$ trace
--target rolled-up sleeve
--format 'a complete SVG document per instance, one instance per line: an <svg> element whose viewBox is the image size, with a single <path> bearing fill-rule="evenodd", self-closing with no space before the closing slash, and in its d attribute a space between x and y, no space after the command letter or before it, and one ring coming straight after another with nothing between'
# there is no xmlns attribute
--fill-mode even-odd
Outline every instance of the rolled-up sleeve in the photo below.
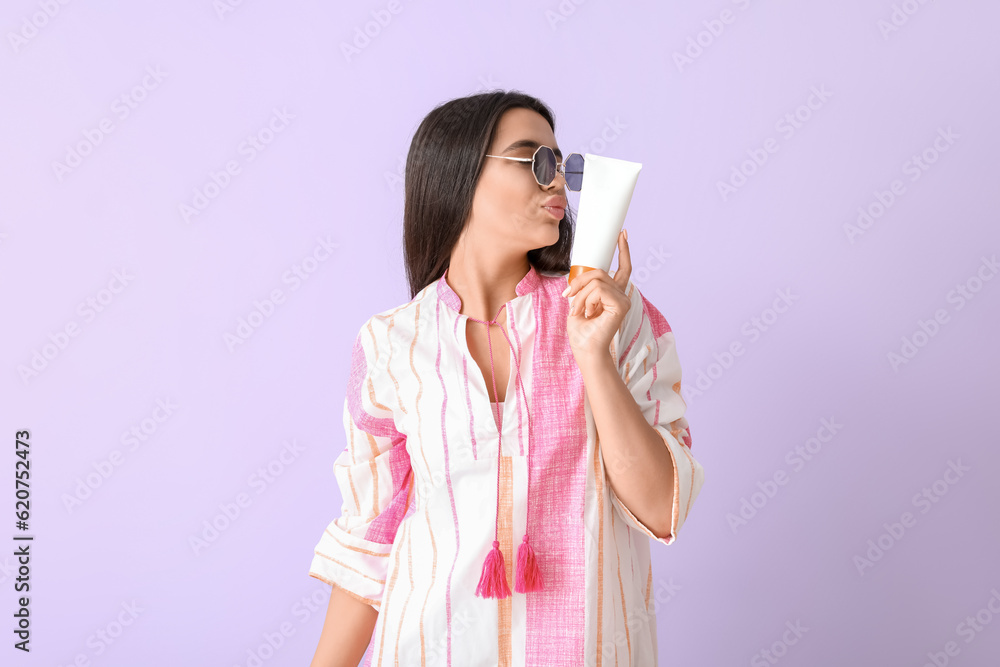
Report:
<svg viewBox="0 0 1000 667"><path fill-rule="evenodd" d="M379 610L386 583L389 557L396 534L410 504L412 488L412 474L405 436L397 430L390 407L394 386L384 372L390 351L383 323L372 317L361 329L354 344L343 414L347 445L334 461L333 470L343 501L340 515L325 528L315 549L309 571L310 576L340 588L357 599Z"/></svg>
<svg viewBox="0 0 1000 667"><path fill-rule="evenodd" d="M660 537L637 519L611 489L612 505L628 525L657 541L668 545L674 542L680 528L687 518L704 482L704 469L691 453L691 431L685 415L686 405L681 396L681 369L673 332L663 315L645 298L634 284L630 282L626 291L632 302L613 345L618 355L617 361L620 374L646 419L663 439L673 461L673 492L670 529L668 536Z"/></svg>

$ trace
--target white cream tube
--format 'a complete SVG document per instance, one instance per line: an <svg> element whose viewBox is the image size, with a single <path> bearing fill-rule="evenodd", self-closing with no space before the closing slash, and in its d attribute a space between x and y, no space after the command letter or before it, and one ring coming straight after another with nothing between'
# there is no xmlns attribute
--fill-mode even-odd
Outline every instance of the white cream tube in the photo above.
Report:
<svg viewBox="0 0 1000 667"><path fill-rule="evenodd" d="M572 281L580 273L598 268L608 272L642 164L634 162L586 153L584 157L584 170L575 225L574 243L571 252L571 266L568 280Z"/></svg>

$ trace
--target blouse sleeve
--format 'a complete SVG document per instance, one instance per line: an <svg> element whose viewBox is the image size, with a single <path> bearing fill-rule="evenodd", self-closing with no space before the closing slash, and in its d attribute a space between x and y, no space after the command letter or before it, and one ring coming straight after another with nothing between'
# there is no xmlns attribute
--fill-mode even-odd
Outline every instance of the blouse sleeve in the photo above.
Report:
<svg viewBox="0 0 1000 667"><path fill-rule="evenodd" d="M397 531L410 503L412 476L405 436L396 429L391 410L393 385L386 376L389 347L384 323L373 317L361 329L354 344L343 414L347 445L334 462L333 469L343 501L340 515L326 527L316 547L309 571L310 576L341 588L357 599L379 610L386 582L389 556Z"/></svg>
<svg viewBox="0 0 1000 667"><path fill-rule="evenodd" d="M630 280L627 290L631 304L613 344L613 349L617 351L619 373L647 420L662 438L673 460L673 485L672 516L669 534L661 538L637 519L611 489L612 505L627 524L651 538L666 545L673 543L703 485L704 473L702 466L692 455L690 428L685 417L686 405L681 396L681 370L673 332L663 316Z"/></svg>

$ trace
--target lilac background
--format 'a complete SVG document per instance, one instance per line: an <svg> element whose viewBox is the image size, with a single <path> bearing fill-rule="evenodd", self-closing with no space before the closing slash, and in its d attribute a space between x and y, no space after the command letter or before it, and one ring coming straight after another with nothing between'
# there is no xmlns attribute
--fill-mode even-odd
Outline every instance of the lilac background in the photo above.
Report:
<svg viewBox="0 0 1000 667"><path fill-rule="evenodd" d="M760 652L773 646L780 665L922 665L955 641L949 665L994 665L1000 641L1000 591L996 422L1000 283L981 262L998 254L998 4L991 2L599 2L409 3L325 3L247 1L220 15L211 0L166 3L50 2L11 0L1 14L0 296L4 314L0 419L5 447L5 541L13 535L13 433L32 430L31 656L12 649L13 546L0 548L3 664L68 665L81 653L95 665L249 665L269 634L292 631L264 665L308 665L322 625L330 588L305 574L322 529L341 509L331 464L344 445L341 411L353 334L368 316L408 300L401 253L402 169L411 136L424 115L440 101L490 88L523 89L553 106L560 146L644 163L628 216L634 280L674 327L688 389L705 373L701 395L688 395L694 452L706 468L706 485L675 545L653 548L661 665L769 665ZM253 502L198 554L188 541L242 492ZM846 227L898 178L906 190L852 243ZM179 212L231 159L241 171L189 222ZM276 288L285 298L246 341L231 350L225 339ZM106 118L113 128L79 165L60 177L54 167ZM71 511L63 500L117 449L122 463ZM817 435L824 417L843 426L800 470L785 455ZM940 308L948 318L906 363L893 367L889 360ZM266 127L276 108L294 115L251 162L239 145ZM778 149L725 198L717 185L766 144ZM337 247L295 290L282 276L312 255L322 237ZM95 640L133 600L142 611L99 655ZM392 18L359 54L341 53L375 12ZM793 303L752 340L752 318L766 318L779 290L791 291ZM951 461L969 469L925 505L913 498L944 477ZM936 160L913 181L905 163L925 152ZM150 434L133 451L121 435L144 422ZM745 524L731 527L744 499L761 505ZM37 375L21 376L37 351L52 357ZM886 530L906 512L915 519L898 540ZM979 292L959 310L952 290L966 284ZM790 137L775 123L796 111L803 120ZM49 342L73 322L79 330L61 349ZM177 406L161 424L152 420L159 399ZM132 276L118 294L106 290L116 270ZM287 465L273 464L288 442L302 449ZM92 320L78 306L89 298L106 300ZM809 630L791 645L782 636L796 621ZM891 547L862 569L871 541ZM773 497L753 493L784 471ZM938 154L934 138L950 127L954 139ZM122 119L120 96L142 98ZM282 469L261 489L257 469ZM981 632L962 625L978 612ZM744 354L724 358L735 340Z"/></svg>

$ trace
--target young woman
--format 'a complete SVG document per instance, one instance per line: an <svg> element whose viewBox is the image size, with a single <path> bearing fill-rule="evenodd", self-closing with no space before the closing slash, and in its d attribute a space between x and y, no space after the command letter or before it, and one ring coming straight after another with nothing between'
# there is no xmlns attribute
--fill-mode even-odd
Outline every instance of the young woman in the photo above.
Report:
<svg viewBox="0 0 1000 667"><path fill-rule="evenodd" d="M405 259L412 300L371 317L356 336L343 415L348 444L333 466L345 505L317 544L309 574L332 585L330 606L312 666L356 666L368 648L370 665L526 666L657 665L656 627L649 540L672 544L703 484L703 468L693 457L673 333L662 315L631 282L627 234L620 236L615 276L599 269L583 272L567 285L574 224L565 189L581 189L580 166L566 170L555 138L553 113L539 99L517 92L495 91L452 100L431 110L416 132L406 163L404 222Z"/></svg>

